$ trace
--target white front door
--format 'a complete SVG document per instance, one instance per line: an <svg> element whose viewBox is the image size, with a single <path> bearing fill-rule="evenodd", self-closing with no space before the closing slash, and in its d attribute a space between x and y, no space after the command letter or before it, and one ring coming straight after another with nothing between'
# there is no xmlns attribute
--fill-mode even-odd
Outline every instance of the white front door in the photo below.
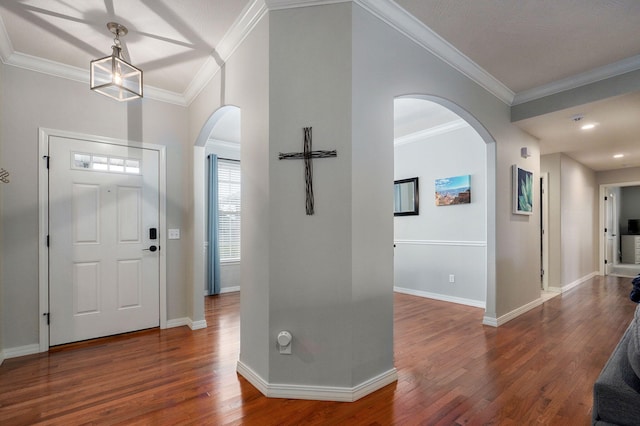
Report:
<svg viewBox="0 0 640 426"><path fill-rule="evenodd" d="M52 136L49 140L49 281L50 346L159 326L159 153L154 150Z"/></svg>

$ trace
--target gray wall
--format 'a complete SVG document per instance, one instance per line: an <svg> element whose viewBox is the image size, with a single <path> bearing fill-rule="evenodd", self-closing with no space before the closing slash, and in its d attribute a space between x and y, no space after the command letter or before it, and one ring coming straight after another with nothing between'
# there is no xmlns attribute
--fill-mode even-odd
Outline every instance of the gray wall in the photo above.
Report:
<svg viewBox="0 0 640 426"><path fill-rule="evenodd" d="M352 222L352 152L354 148L351 133L351 6L346 3L332 6L294 9L271 12L269 87L270 99L270 209L270 272L269 276L270 334L272 341L280 330L289 330L294 337L294 354L290 357L279 355L274 347L271 352L269 378L272 383L309 384L326 386L351 387L361 382L354 379L352 371L360 343L370 340L356 323L364 308L354 303L352 250L354 245ZM301 161L278 161L276 152L301 152L304 126L313 126L313 149L337 149L338 157L313 161L313 179L315 203L315 215L305 215L304 166ZM392 363L387 363L383 371L376 362L376 374L392 368ZM361 361L380 356L373 353ZM391 352L385 347L380 347L381 353Z"/></svg>
<svg viewBox="0 0 640 426"><path fill-rule="evenodd" d="M1 273L2 292L3 344L5 350L39 343L39 310L38 287L38 257L38 163L38 131L40 127L163 145L167 147L167 224L168 228L187 228L188 217L186 213L188 164L187 135L187 108L146 99L129 103L119 103L92 92L84 84L6 65L3 70L0 103L3 125L0 131L0 142L3 164L10 165L11 183L3 187L1 213L2 226L0 262L3 266ZM167 319L188 317L186 287L188 240L167 240Z"/></svg>
<svg viewBox="0 0 640 426"><path fill-rule="evenodd" d="M562 188L562 204L561 208L562 222L561 238L562 244L562 263L563 267L562 280L562 286L573 283L597 271L598 225L598 190L595 177L595 172L567 156L562 154L561 184Z"/></svg>
<svg viewBox="0 0 640 426"><path fill-rule="evenodd" d="M539 176L538 141L511 124L509 107L479 86L358 6L354 6L354 54L353 63L354 85L354 140L360 140L367 149L359 154L358 160L378 162L378 168L374 176L369 176L368 190L354 192L354 197L375 197L380 206L389 206L387 210L376 210L370 221L362 224L362 231L376 229L376 234L389 236L393 234L393 224L387 212L392 208L392 181L393 99L399 95L419 94L436 96L456 104L461 111L454 111L466 119L462 113L466 113L480 122L482 130L489 133L497 143L487 147L487 169L495 172L495 188L490 187L487 197L487 209L495 213L495 223L488 223L488 240L496 238L495 259L488 253L489 265L495 264L495 288L492 282L493 272L489 270L488 292L486 312L487 317L497 318L538 299L540 295L539 276L539 211L530 216L516 216L511 213L511 165L523 161L520 157L520 147L527 146L533 156L526 161L527 168ZM381 264L388 264L380 259L375 259Z"/></svg>
<svg viewBox="0 0 640 426"><path fill-rule="evenodd" d="M629 183L640 183L640 167L635 167L633 168L626 168L614 170L597 172L596 174L597 184L600 185L610 184Z"/></svg>
<svg viewBox="0 0 640 426"><path fill-rule="evenodd" d="M269 216L270 180L269 160L276 155L269 147L269 98L268 81L270 20L267 16L262 19L225 64L225 72L216 74L189 107L189 131L191 144L195 143L201 130L209 118L216 110L225 105L234 105L240 107L242 116L241 124L242 200L243 212L241 242L242 246L241 281L241 360L252 368L255 373L264 378L269 378L268 356L273 338L269 332ZM204 303L199 290L194 297L193 304Z"/></svg>
<svg viewBox="0 0 640 426"><path fill-rule="evenodd" d="M5 318L2 312L4 306L3 297L4 289L3 266L3 258L0 254L0 364L3 364L5 344L3 339ZM4 251L3 227L1 220L4 211L3 206L3 193L5 184L0 183L0 252ZM2 105L2 100L4 97L4 65L0 63L0 105ZM0 167L4 167L10 169L5 161L4 150L4 145L0 136ZM0 129L4 128L4 119L1 108L0 111Z"/></svg>
<svg viewBox="0 0 640 426"><path fill-rule="evenodd" d="M425 295L451 301L484 307L486 300L487 261L486 256L486 144L470 126L460 129L395 147L394 180L419 176L420 196L420 214L416 216L399 216L394 218L394 238L396 246L394 260L394 286L401 291L421 295ZM446 206L436 206L434 201L435 179L471 174L471 204ZM449 283L449 274L455 275L455 283Z"/></svg>
<svg viewBox="0 0 640 426"><path fill-rule="evenodd" d="M549 241L549 264L547 273L549 287L553 287L558 288L562 287L562 236L561 232L562 228L562 217L561 213L562 199L561 160L562 154L558 153L541 156L541 172L548 173L548 198L549 222L547 225L547 233Z"/></svg>
<svg viewBox="0 0 640 426"><path fill-rule="evenodd" d="M3 288L2 315L5 321L3 333L4 349L38 342L38 319L37 240L37 128L44 127L166 145L168 162L167 227L184 229L183 240L168 241L168 319L190 316L197 320L203 317L202 287L191 288L192 227L192 146L207 119L219 107L230 103L242 108L243 218L242 227L241 360L266 381L351 387L393 367L393 220L391 215L393 195L393 98L414 93L438 96L452 102L476 118L497 143L487 147L489 169L496 172L496 186L487 193L487 209L496 212L496 223L489 223L489 239L496 237L495 269L496 285L488 291L487 314L496 318L539 298L538 213L528 217L511 215L511 165L520 161L520 147L527 146L533 154L526 164L538 177L538 143L510 123L509 106L357 5L351 3L272 12L262 19L188 109L144 99L141 103L120 104L90 92L86 85L6 66L0 100L4 122L0 134L3 164L11 164L12 183L2 189L1 283ZM314 126L314 149L338 149L338 158L314 161L317 216L305 217L302 163L277 161L278 151L301 150L301 127ZM293 339L299 354L287 360L277 354L273 340L281 327L297 326ZM299 276L307 276L310 286L300 285Z"/></svg>
<svg viewBox="0 0 640 426"><path fill-rule="evenodd" d="M553 289L562 289L574 285L598 271L598 207L598 189L595 172L564 154L557 153L541 157L541 170L549 173L549 267L549 287Z"/></svg>

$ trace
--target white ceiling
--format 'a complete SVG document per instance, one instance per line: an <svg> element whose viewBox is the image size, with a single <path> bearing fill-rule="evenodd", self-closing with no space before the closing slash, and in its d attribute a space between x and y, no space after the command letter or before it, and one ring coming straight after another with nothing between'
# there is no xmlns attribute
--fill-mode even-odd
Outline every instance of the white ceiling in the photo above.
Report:
<svg viewBox="0 0 640 426"><path fill-rule="evenodd" d="M243 38L238 28L250 29L251 19L265 9L304 4L318 4L322 0L0 0L0 17L5 28L0 28L0 57L4 63L32 69L51 69L52 65L70 69L85 79L90 60L109 54L113 38L106 28L106 22L115 21L128 26L129 34L122 39L130 61L144 70L145 94L151 96L152 89L188 104L204 76L210 75L232 52L232 44ZM640 46L637 36L640 19L640 0L395 0L358 0L381 14L394 14L387 20L414 30L417 24L422 34L433 34L431 40L445 39L446 54L440 56L455 63L470 64L483 86L494 85L498 96L507 102L557 81L623 60L640 64ZM541 140L541 153L564 152L595 170L634 166L640 166L640 145L634 136L640 133L640 100L633 94L525 120L516 124ZM575 131L575 123L569 119L577 110L600 125L589 134ZM618 152L626 153L625 161L612 160L611 155ZM404 10L418 19L409 18Z"/></svg>
<svg viewBox="0 0 640 426"><path fill-rule="evenodd" d="M514 92L517 93L640 54L640 44L638 40L638 27L640 23L640 0L420 0L395 0L399 4Z"/></svg>
<svg viewBox="0 0 640 426"><path fill-rule="evenodd" d="M107 22L115 21L126 26L130 32L121 39L127 58L136 66L144 70L144 84L177 93L184 93L197 72L213 54L215 48L247 5L250 0L0 0L0 15L14 51L87 70L90 60L110 55L113 36L106 27Z"/></svg>

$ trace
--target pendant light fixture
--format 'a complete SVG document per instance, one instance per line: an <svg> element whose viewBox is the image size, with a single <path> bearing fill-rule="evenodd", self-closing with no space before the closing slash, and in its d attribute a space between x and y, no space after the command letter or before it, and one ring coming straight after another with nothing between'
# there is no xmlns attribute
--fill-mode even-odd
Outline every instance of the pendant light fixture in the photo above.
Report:
<svg viewBox="0 0 640 426"><path fill-rule="evenodd" d="M143 96L142 79L142 71L124 60L121 55L122 48L119 37L125 35L129 32L126 27L117 23L111 22L106 26L115 36L111 55L103 58L91 61L90 66L90 86L92 90L119 101L129 101Z"/></svg>

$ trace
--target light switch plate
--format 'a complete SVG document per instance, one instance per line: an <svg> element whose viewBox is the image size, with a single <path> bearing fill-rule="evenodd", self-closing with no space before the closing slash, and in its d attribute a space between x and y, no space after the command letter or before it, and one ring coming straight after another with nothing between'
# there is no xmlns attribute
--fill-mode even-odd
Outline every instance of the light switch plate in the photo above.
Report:
<svg viewBox="0 0 640 426"><path fill-rule="evenodd" d="M173 240L180 239L180 229L168 229L168 239Z"/></svg>

